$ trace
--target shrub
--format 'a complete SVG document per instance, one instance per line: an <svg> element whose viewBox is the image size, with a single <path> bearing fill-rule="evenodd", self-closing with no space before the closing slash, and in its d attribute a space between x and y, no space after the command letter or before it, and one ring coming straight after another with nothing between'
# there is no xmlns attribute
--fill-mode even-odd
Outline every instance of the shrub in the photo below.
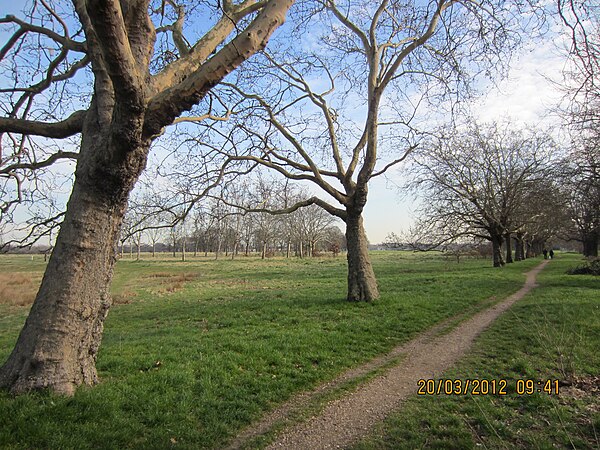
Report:
<svg viewBox="0 0 600 450"><path fill-rule="evenodd" d="M593 275L600 276L600 259L594 259L567 271L568 274L575 275Z"/></svg>

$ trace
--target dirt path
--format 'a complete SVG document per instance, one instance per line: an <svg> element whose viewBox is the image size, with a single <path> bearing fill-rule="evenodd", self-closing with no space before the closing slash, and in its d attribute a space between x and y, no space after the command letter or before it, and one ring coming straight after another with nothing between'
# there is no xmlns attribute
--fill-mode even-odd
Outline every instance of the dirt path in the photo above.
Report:
<svg viewBox="0 0 600 450"><path fill-rule="evenodd" d="M376 377L354 392L330 403L316 416L284 430L267 449L323 449L346 448L368 432L371 427L397 409L404 399L416 393L418 379L437 378L466 354L476 337L499 316L534 287L537 274L544 268L548 261L544 261L528 273L524 286L517 292L506 299L472 316L446 334L438 335L451 321L450 319L434 327L415 339L395 349L390 353L356 369L347 372L337 379L310 392L298 395L240 434L227 449L243 448L248 441L269 431L274 424L280 423L315 397L345 382L359 377L399 357L403 357L401 363L392 367L384 375Z"/></svg>

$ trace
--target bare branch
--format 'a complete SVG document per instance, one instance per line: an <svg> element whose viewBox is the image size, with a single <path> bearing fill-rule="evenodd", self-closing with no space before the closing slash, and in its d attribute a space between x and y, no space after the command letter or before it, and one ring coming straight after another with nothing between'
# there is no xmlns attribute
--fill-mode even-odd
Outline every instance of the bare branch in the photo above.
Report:
<svg viewBox="0 0 600 450"><path fill-rule="evenodd" d="M87 53L87 46L85 42L81 42L75 41L46 28L34 25L26 22L12 15L8 15L3 18L0 18L0 23L13 23L20 26L19 28L8 40L4 47L0 51L0 60L2 60L18 40L24 35L29 32L42 34L59 43L64 49L82 53Z"/></svg>
<svg viewBox="0 0 600 450"><path fill-rule="evenodd" d="M157 135L163 127L173 122L173 120L185 111L189 110L203 98L209 90L250 56L264 47L272 33L284 21L287 12L294 0L277 1L271 0L264 7L259 14L246 29L220 50L211 58L199 67L194 67L194 71L178 84L154 96L150 102L144 126L144 135L148 137ZM188 65L197 66L200 62L188 60Z"/></svg>
<svg viewBox="0 0 600 450"><path fill-rule="evenodd" d="M8 118L4 118L0 117L0 133L7 132L41 136L51 138L65 138L80 133L82 130L83 124L87 111L76 111L63 121L51 123L20 119Z"/></svg>
<svg viewBox="0 0 600 450"><path fill-rule="evenodd" d="M249 208L242 205L238 205L231 203L229 203L221 198L220 199L226 205L235 207L244 211L247 213L266 213L272 215L283 215L292 213L297 210L314 204L320 207L329 213L345 221L347 214L345 210L334 207L328 203L317 197L312 197L308 199L297 203L289 207L280 209L260 208Z"/></svg>
<svg viewBox="0 0 600 450"><path fill-rule="evenodd" d="M381 170L377 172L372 174L370 177L371 179L381 175L385 173L387 170L396 165L406 160L411 153L419 146L417 145L413 145L407 150L405 152L402 157L395 160L389 163Z"/></svg>
<svg viewBox="0 0 600 450"><path fill-rule="evenodd" d="M37 162L22 163L18 163L14 164L4 167L0 167L0 174L9 174L14 171L23 169L28 170L35 170L46 167L50 166L56 162L60 160L68 159L75 160L79 157L79 153L60 151L53 154L45 160Z"/></svg>

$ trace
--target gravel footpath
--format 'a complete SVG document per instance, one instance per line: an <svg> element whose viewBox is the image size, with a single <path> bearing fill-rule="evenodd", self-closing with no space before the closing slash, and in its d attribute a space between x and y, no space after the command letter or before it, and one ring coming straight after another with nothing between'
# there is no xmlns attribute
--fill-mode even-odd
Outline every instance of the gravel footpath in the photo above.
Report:
<svg viewBox="0 0 600 450"><path fill-rule="evenodd" d="M268 431L275 423L280 422L314 397L345 381L350 380L381 366L399 356L403 357L400 363L352 392L327 404L319 414L282 431L267 449L328 449L347 448L369 432L373 425L381 421L391 413L398 410L403 400L416 393L418 379L436 379L467 353L476 337L499 316L534 287L537 275L549 261L545 261L527 274L526 282L520 290L506 299L474 315L443 335L438 334L450 320L436 326L409 342L393 350L388 354L356 369L347 372L337 379L318 387L313 391L298 395L240 434L227 449L243 448L245 442Z"/></svg>

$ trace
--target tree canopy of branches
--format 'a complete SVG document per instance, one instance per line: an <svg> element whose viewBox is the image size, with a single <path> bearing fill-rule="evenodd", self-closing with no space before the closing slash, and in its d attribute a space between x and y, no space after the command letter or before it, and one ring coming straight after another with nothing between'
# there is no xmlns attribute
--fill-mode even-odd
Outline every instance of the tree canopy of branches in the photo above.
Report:
<svg viewBox="0 0 600 450"><path fill-rule="evenodd" d="M95 384L98 380L95 364L105 318L111 303L109 292L115 258L115 249L129 194L145 166L152 142L182 115L206 98L211 89L243 62L265 46L272 33L284 20L293 0L255 0L188 3L178 3L174 0L75 0L71 3L41 0L35 2L22 18L10 14L0 19L7 40L0 50L3 87L0 91L0 127L1 141L0 176L4 182L2 196L14 194L16 202L22 199L24 179L35 179L35 172L66 158L77 160L74 184L57 240L37 297L12 353L0 370L0 386L9 388L14 393L45 388L71 395L79 384ZM73 150L47 142L75 137ZM8 212L15 200L2 198L2 212ZM209 15L216 17L216 22L207 26Z"/></svg>
<svg viewBox="0 0 600 450"><path fill-rule="evenodd" d="M583 243L583 253L587 256L597 256L600 239L600 116L598 112L600 103L600 5L597 0L586 1L578 0L558 0L558 7L561 19L571 33L571 45L569 51L573 64L565 74L565 81L570 101L566 119L570 124L573 136L571 152L562 164L562 170L558 175L564 183L564 195L567 200L572 227L567 232L570 237L574 237Z"/></svg>
<svg viewBox="0 0 600 450"><path fill-rule="evenodd" d="M412 166L412 180L409 185L422 195L423 199L420 215L416 228L432 247L466 236L482 238L491 241L493 248L493 263L496 268L505 264L501 249L504 240L510 255L511 234L518 233L522 238L533 229L530 225L540 222L533 205L539 205L539 213L546 219L553 214L543 214L544 210L553 206L531 200L544 198L539 194L551 175L549 171L550 158L554 147L553 141L544 133L518 132L496 124L485 126L472 123L462 129L450 129L429 140L420 150ZM528 239L534 240L535 236L529 234Z"/></svg>
<svg viewBox="0 0 600 450"><path fill-rule="evenodd" d="M571 96L571 112L573 122L581 128L595 128L600 127L600 116L598 107L600 103L600 4L597 0L557 0L558 11L561 18L571 35L571 42L569 53L574 66L567 70L566 77Z"/></svg>

